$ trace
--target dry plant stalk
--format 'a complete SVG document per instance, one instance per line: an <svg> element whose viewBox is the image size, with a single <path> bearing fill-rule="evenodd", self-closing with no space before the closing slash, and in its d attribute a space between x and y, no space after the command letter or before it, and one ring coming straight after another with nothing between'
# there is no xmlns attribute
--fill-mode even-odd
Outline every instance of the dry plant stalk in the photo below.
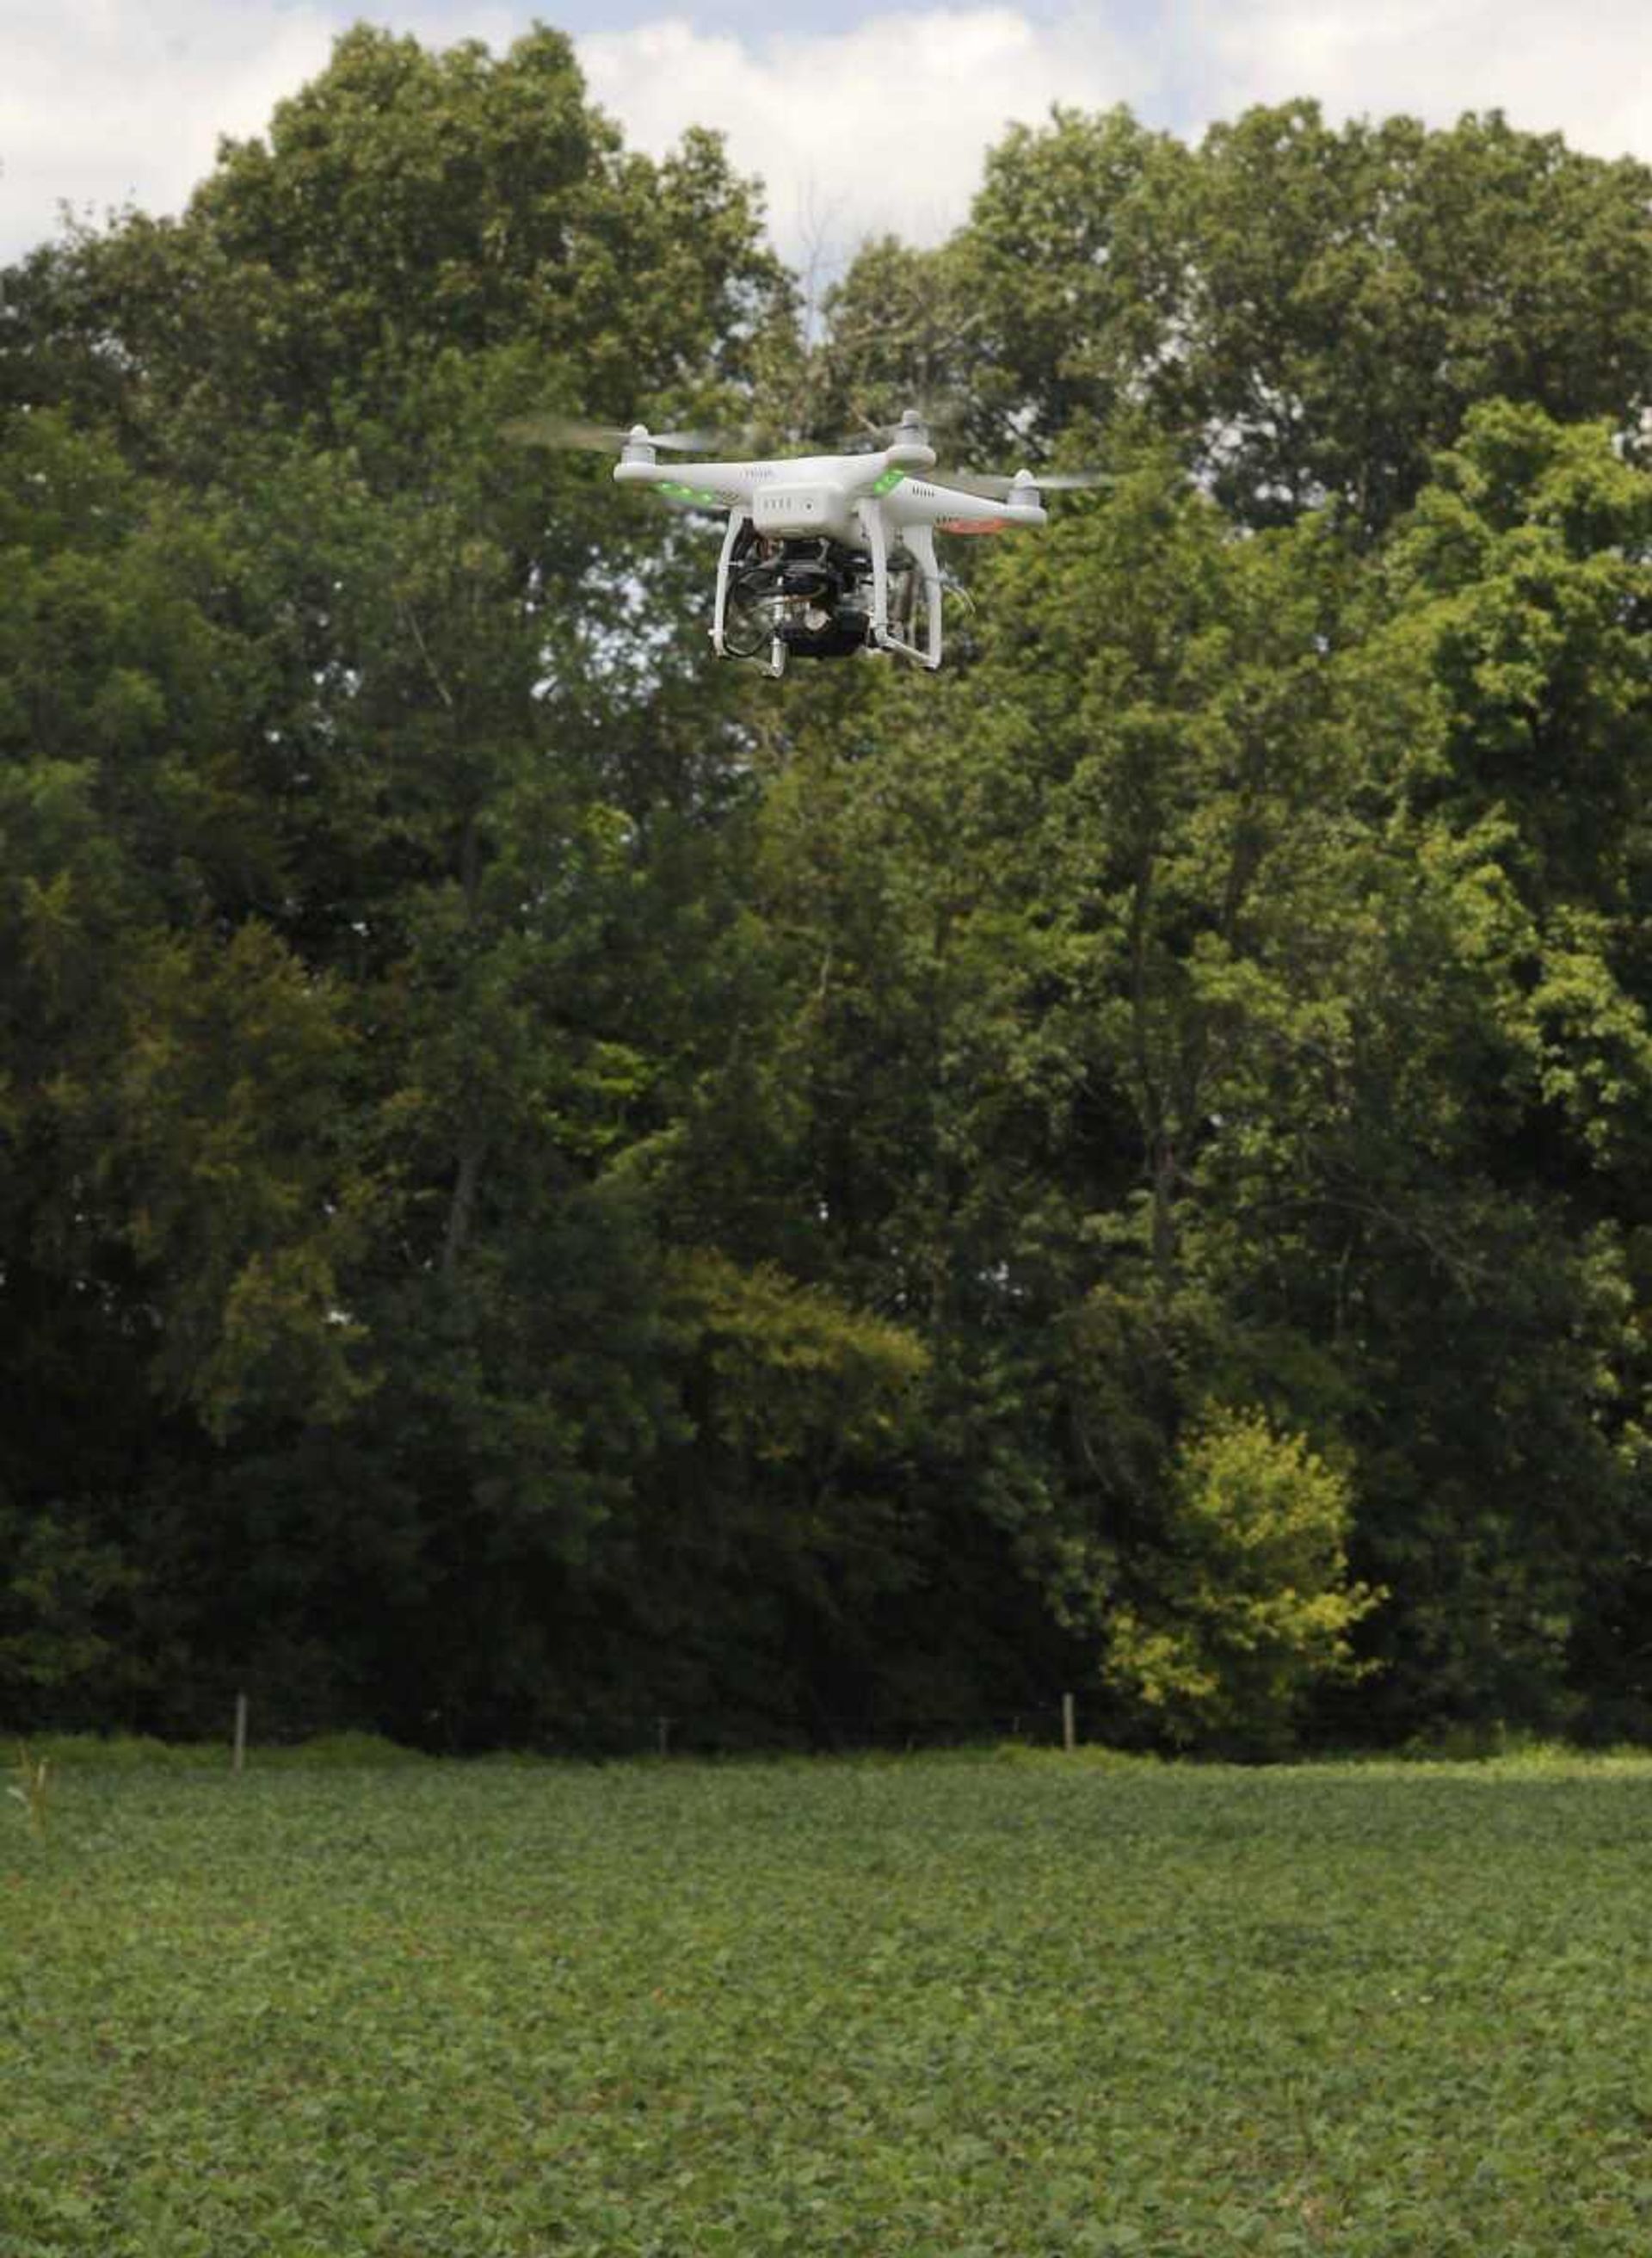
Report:
<svg viewBox="0 0 1652 2258"><path fill-rule="evenodd" d="M49 1758L33 1758L25 1743L18 1742L15 1782L7 1793L24 1807L32 1832L41 1840L46 1834Z"/></svg>

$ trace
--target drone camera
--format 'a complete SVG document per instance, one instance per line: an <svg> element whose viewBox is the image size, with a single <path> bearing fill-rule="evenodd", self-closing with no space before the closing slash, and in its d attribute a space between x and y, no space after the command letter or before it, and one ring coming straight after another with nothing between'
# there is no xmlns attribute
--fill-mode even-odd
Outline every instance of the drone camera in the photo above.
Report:
<svg viewBox="0 0 1652 2258"><path fill-rule="evenodd" d="M847 600L831 604L810 602L793 616L783 620L776 629L780 641L794 656L823 658L851 655L867 644L870 623L869 612Z"/></svg>
<svg viewBox="0 0 1652 2258"><path fill-rule="evenodd" d="M864 600L864 561L828 537L769 536L748 525L736 539L726 636L729 656L755 657L777 642L787 653L802 657L824 658L850 655L869 643L871 619Z"/></svg>

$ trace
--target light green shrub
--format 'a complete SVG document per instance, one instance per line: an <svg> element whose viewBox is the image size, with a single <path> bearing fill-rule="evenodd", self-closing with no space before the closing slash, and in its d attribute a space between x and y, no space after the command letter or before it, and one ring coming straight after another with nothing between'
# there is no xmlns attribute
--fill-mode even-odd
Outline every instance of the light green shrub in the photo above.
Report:
<svg viewBox="0 0 1652 2258"><path fill-rule="evenodd" d="M1301 1435L1277 1432L1263 1412L1251 1409L1212 1409L1182 1439L1173 1467L1163 1545L1140 1596L1120 1605L1109 1621L1104 1675L1174 1743L1267 1756L1287 1750L1304 1696L1322 1680L1358 1672L1348 1634L1384 1595L1348 1578L1346 1544L1353 1506L1349 1480L1315 1453Z"/></svg>

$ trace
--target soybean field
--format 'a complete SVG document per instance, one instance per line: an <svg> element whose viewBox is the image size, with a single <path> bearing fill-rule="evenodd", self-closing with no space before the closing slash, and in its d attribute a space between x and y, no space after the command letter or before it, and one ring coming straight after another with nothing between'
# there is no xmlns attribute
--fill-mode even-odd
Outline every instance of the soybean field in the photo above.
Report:
<svg viewBox="0 0 1652 2258"><path fill-rule="evenodd" d="M1652 1757L1230 1769L1007 1751L977 1756L754 1763L281 1765L68 1765L0 1813L0 2079L6 2127L0 2244L10 2258L1188 2258L1334 2252L1349 2258L1643 2258L1652 2240Z"/></svg>

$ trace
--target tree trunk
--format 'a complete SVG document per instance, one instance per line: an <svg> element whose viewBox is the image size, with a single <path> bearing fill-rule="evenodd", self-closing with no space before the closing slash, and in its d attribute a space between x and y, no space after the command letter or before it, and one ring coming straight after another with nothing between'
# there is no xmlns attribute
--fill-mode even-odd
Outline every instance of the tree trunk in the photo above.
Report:
<svg viewBox="0 0 1652 2258"><path fill-rule="evenodd" d="M440 1272L445 1283L450 1283L457 1275L458 1265L469 1237L483 1154L483 1140L479 1132L466 1133L461 1146L455 1183L444 1239Z"/></svg>

